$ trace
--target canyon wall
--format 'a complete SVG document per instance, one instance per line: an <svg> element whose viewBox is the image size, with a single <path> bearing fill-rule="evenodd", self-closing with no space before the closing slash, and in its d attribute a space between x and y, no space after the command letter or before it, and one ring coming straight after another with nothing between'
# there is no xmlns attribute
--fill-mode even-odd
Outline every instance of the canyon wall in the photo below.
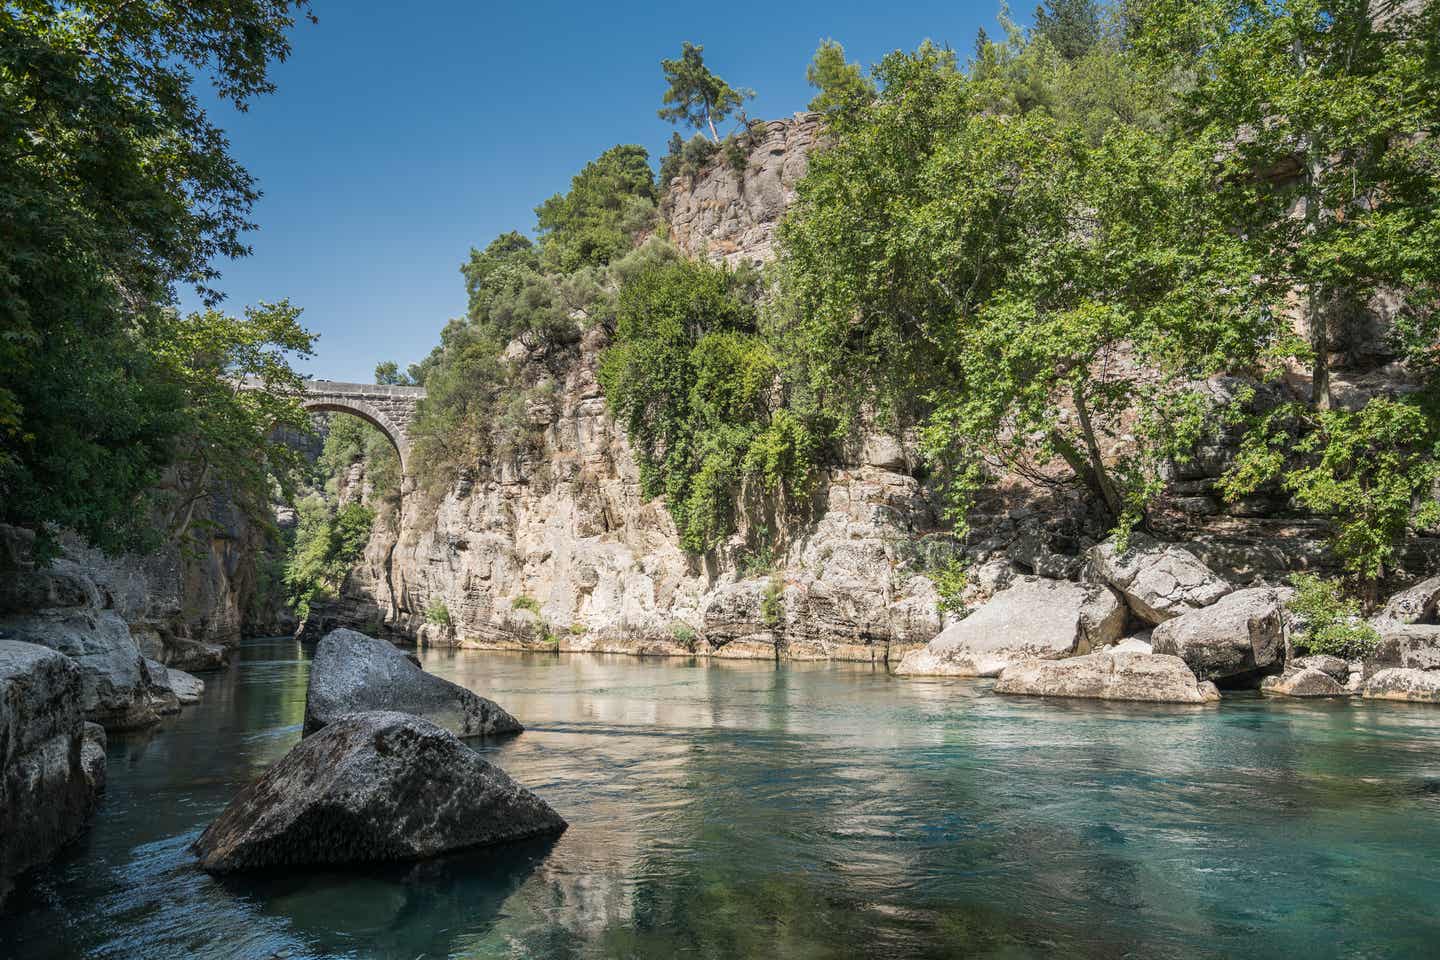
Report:
<svg viewBox="0 0 1440 960"><path fill-rule="evenodd" d="M622 432L610 417L595 374L605 335L592 329L574 354L553 406L532 406L532 422L543 438L537 449L477 468L434 504L408 494L397 530L380 526L336 601L317 609L309 628L316 633L340 624L435 643L471 647L606 651L727 657L891 661L932 638L944 626L936 588L925 574L937 561L959 553L969 565L966 599L982 599L1021 574L1081 578L1085 551L1102 535L1084 492L1004 476L981 498L963 544L953 541L907 443L878 433L857 441L822 479L805 519L790 524L767 556L742 553L744 532L763 523L742 513L735 541L703 558L685 553L663 502L642 497L636 463ZM820 132L816 115L799 114L787 120L752 125L747 168L740 174L719 154L694 175L665 184L661 210L670 239L686 254L734 264L772 259L776 231ZM1216 494L1217 482L1235 453L1237 435L1217 429L1189 463L1173 465L1155 519L1158 533L1186 543L1215 570L1238 584L1279 581L1292 569L1326 569L1325 522L1299 514L1278 494L1227 505ZM1336 318L1336 395L1354 402L1404 383L1384 343L1386 305L1378 303L1352 317ZM1416 574L1436 567L1440 543L1421 537L1407 561ZM341 483L343 497L367 496L360 464ZM1221 398L1239 384L1219 379L1208 386ZM523 364L525 348L517 342L509 353Z"/></svg>

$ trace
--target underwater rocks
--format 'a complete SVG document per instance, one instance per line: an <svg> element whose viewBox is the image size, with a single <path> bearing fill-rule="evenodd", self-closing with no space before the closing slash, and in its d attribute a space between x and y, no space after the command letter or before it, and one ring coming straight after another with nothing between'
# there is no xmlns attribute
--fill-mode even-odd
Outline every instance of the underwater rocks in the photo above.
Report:
<svg viewBox="0 0 1440 960"><path fill-rule="evenodd" d="M303 732L307 737L343 715L367 711L394 710L421 716L461 737L521 732L523 726L499 705L458 685L425 672L414 655L402 651L390 643L347 629L333 630L320 640L310 670Z"/></svg>
<svg viewBox="0 0 1440 960"><path fill-rule="evenodd" d="M217 874L271 867L422 859L451 851L561 833L568 824L549 805L444 730L424 718L392 711L374 711L341 717L302 741L241 792L194 844L203 869Z"/></svg>

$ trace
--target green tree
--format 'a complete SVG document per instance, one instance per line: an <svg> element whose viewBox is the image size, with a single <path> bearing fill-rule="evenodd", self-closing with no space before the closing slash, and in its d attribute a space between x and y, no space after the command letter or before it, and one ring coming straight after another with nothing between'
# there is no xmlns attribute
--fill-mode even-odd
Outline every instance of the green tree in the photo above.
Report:
<svg viewBox="0 0 1440 960"><path fill-rule="evenodd" d="M1051 43L1061 56L1068 60L1076 60L1085 55L1101 38L1101 17L1100 6L1097 0L1045 0L1034 9L1034 30Z"/></svg>
<svg viewBox="0 0 1440 960"><path fill-rule="evenodd" d="M295 542L285 567L284 581L288 591L288 601L302 621L310 616L314 604L335 596L352 567L361 557L368 542L374 518L373 512L358 502L351 502L334 510L319 494L313 494L296 504L299 520Z"/></svg>
<svg viewBox="0 0 1440 960"><path fill-rule="evenodd" d="M658 111L659 118L675 123L683 122L698 130L708 129L713 142L717 144L721 141L715 124L722 122L747 99L753 98L754 91L733 88L706 67L703 58L703 47L685 41L679 58L660 61L668 85L661 102L666 105Z"/></svg>
<svg viewBox="0 0 1440 960"><path fill-rule="evenodd" d="M639 236L653 223L657 193L647 151L638 145L617 145L604 153L574 176L569 193L552 196L536 209L542 256L547 269L568 273L585 266L603 266L631 250ZM523 259L523 249L516 244L516 233L497 239L507 260Z"/></svg>
<svg viewBox="0 0 1440 960"><path fill-rule="evenodd" d="M401 372L396 361L383 361L376 364L374 378L376 384L406 386L414 385L409 372Z"/></svg>
<svg viewBox="0 0 1440 960"><path fill-rule="evenodd" d="M1433 495L1435 442L1440 435L1440 411L1434 401L1437 292L1440 288L1440 152L1435 135L1440 123L1440 4L1393 5L1386 10L1364 3L1294 0L1279 2L1135 0L1135 45L1154 69L1183 77L1187 85L1172 117L1176 149L1190 152L1206 197L1249 249L1228 266L1228 288L1245 293L1274 318L1269 361L1260 370L1275 380L1309 367L1309 400L1257 415L1224 491L1235 498L1276 482L1303 506L1331 518L1335 528L1330 544L1351 581L1373 599L1380 579L1393 570L1407 534L1440 520ZM1380 293L1400 294L1396 343L1429 388L1407 398L1376 397L1361 409L1336 410L1331 386L1336 330Z"/></svg>
<svg viewBox="0 0 1440 960"><path fill-rule="evenodd" d="M289 55L288 31L305 0L222 0L198 5L82 0L62 5L26 2L8 5L0 18L0 237L0 437L0 521L40 530L47 522L70 528L109 550L135 546L146 538L148 498L187 426L183 403L188 385L151 347L174 329L167 310L178 284L195 285L213 304L214 258L244 255L248 212L257 194L251 177L229 156L226 138L210 121L190 88L195 74L207 76L220 97L240 108L272 88L268 65Z"/></svg>
<svg viewBox="0 0 1440 960"><path fill-rule="evenodd" d="M1332 329L1342 315L1384 289L1405 290L1408 314L1424 314L1434 302L1440 275L1440 178L1434 175L1438 147L1433 132L1440 129L1440 6L1431 2L1377 23L1370 4L1345 0L1133 0L1137 47L1159 71L1183 75L1188 86L1173 115L1176 136L1194 153L1215 159L1209 175L1217 200L1256 249L1265 252L1264 275L1284 281L1269 306L1281 316L1294 316L1309 343L1291 341L1292 356L1311 367L1311 405L1320 410L1331 406Z"/></svg>
<svg viewBox="0 0 1440 960"><path fill-rule="evenodd" d="M872 101L876 93L875 85L862 71L859 64L846 62L843 45L831 39L822 40L806 70L807 82L821 92L809 102L809 110L826 114L833 120L852 113Z"/></svg>

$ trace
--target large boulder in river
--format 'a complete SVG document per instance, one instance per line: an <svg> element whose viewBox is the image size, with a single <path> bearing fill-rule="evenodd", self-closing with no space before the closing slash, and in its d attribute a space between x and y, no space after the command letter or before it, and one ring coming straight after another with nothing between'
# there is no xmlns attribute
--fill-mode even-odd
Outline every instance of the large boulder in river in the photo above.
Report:
<svg viewBox="0 0 1440 960"><path fill-rule="evenodd" d="M1180 656L1200 678L1214 680L1243 675L1272 665L1281 657L1284 645L1283 611L1279 595L1273 589L1251 588L1230 593L1211 606L1163 622L1154 629L1152 639L1154 652Z"/></svg>
<svg viewBox="0 0 1440 960"><path fill-rule="evenodd" d="M1144 653L1103 651L1097 653L1060 660L1027 661L1009 666L1001 674L993 690L1003 694L1130 701L1196 704L1217 701L1220 694L1212 683L1200 681L1179 657Z"/></svg>
<svg viewBox="0 0 1440 960"><path fill-rule="evenodd" d="M926 647L906 654L895 671L898 675L994 677L1011 664L1035 659L1058 659L1113 643L1120 638L1125 622L1124 605L1110 588L1031 577L1016 580L964 619L942 631Z"/></svg>
<svg viewBox="0 0 1440 960"><path fill-rule="evenodd" d="M347 629L336 629L321 638L310 668L303 733L309 735L346 714L378 710L394 710L422 716L459 736L470 736L520 732L523 728L515 718L492 701L454 683L424 672L415 657L390 643Z"/></svg>
<svg viewBox="0 0 1440 960"><path fill-rule="evenodd" d="M568 825L549 805L458 740L454 735L423 718L392 711L377 711L344 716L299 743L257 780L244 788L194 844L202 867L212 873L229 873L273 867L421 859L456 850L560 833Z"/></svg>
<svg viewBox="0 0 1440 960"><path fill-rule="evenodd" d="M83 830L104 784L104 731L84 721L81 710L82 670L73 660L47 647L0 639L0 900L11 877L46 861Z"/></svg>
<svg viewBox="0 0 1440 960"><path fill-rule="evenodd" d="M1141 533L1131 533L1125 550L1120 550L1113 539L1099 544L1090 551L1089 569L1092 576L1119 591L1136 617L1155 626L1189 611L1209 606L1235 589L1232 585L1214 572L1188 550L1175 544L1163 543Z"/></svg>
<svg viewBox="0 0 1440 960"><path fill-rule="evenodd" d="M1435 703L1440 703L1440 671L1433 671L1408 668L1390 668L1379 671L1366 682L1361 691L1363 698Z"/></svg>

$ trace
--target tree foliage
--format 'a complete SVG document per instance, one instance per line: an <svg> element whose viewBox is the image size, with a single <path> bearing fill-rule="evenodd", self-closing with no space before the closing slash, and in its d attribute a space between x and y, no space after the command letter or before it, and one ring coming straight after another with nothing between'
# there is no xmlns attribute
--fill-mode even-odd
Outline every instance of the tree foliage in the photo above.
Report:
<svg viewBox="0 0 1440 960"><path fill-rule="evenodd" d="M653 222L657 193L647 151L637 145L618 145L588 164L573 179L568 193L554 195L536 209L542 259L549 270L568 273L585 266L602 267L628 252ZM510 243L519 235L511 234L506 237Z"/></svg>
<svg viewBox="0 0 1440 960"><path fill-rule="evenodd" d="M863 73L860 65L846 61L843 46L832 38L821 42L806 70L806 81L820 92L809 103L809 109L824 114L833 121L852 114L873 100L877 92L874 82Z"/></svg>
<svg viewBox="0 0 1440 960"><path fill-rule="evenodd" d="M220 0L199 4L81 0L63 5L35 2L7 4L0 21L0 284L0 521L38 528L47 523L68 527L109 550L143 545L152 491L171 458L218 428L208 412L187 418L187 399L219 397L218 384L200 385L194 377L221 373L214 364L178 360L187 345L215 334L239 351L247 334L221 331L218 317L203 315L188 332L168 309L180 284L194 285L214 304L215 258L242 256L249 210L257 195L253 179L230 156L224 134L211 123L192 90L193 75L207 76L218 95L242 109L272 87L268 66L289 54L287 33L305 0ZM156 343L170 344L167 356L157 356Z"/></svg>
<svg viewBox="0 0 1440 960"><path fill-rule="evenodd" d="M685 123L698 131L708 129L713 143L721 142L716 124L722 123L748 99L754 97L754 91L742 88L733 88L704 65L703 46L685 41L679 58L660 61L668 86L661 100L664 105L658 112L659 117L674 123Z"/></svg>
<svg viewBox="0 0 1440 960"><path fill-rule="evenodd" d="M1079 59L1091 50L1100 39L1102 29L1100 6L1097 0L1044 0L1034 10L1034 31L1049 42L1061 56L1070 61Z"/></svg>
<svg viewBox="0 0 1440 960"><path fill-rule="evenodd" d="M646 496L664 496L686 548L700 553L720 545L735 529L735 508L747 485L792 505L807 493L819 445L810 426L786 407L777 391L778 360L757 327L757 314L744 277L704 264L678 262L645 270L624 285L617 297L615 343L603 357L599 375L611 408L625 428L640 460L642 489Z"/></svg>

